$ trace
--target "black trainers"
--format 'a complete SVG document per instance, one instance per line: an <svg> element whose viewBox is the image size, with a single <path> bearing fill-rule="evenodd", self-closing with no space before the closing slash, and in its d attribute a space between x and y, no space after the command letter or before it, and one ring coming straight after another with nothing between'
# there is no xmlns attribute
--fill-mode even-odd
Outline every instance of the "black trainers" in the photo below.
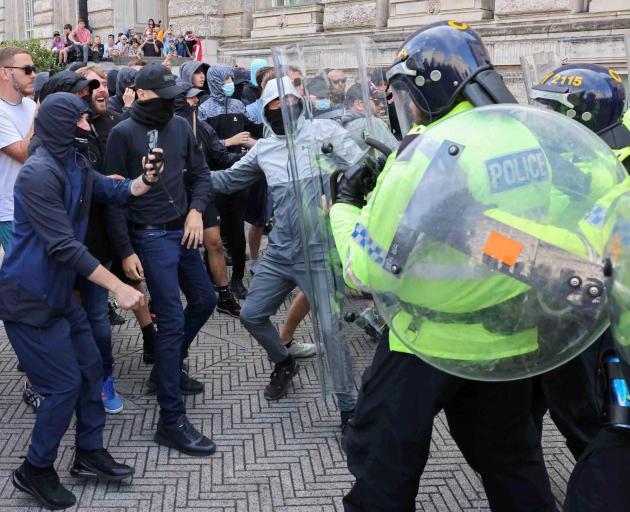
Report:
<svg viewBox="0 0 630 512"><path fill-rule="evenodd" d="M41 395L34 390L28 380L24 380L23 396L22 394L23 400L28 406L32 408L33 412L37 412L43 398Z"/></svg>
<svg viewBox="0 0 630 512"><path fill-rule="evenodd" d="M219 295L219 296L216 308L218 312L229 315L234 318L239 318L241 309L240 305L234 297L230 291L223 296Z"/></svg>
<svg viewBox="0 0 630 512"><path fill-rule="evenodd" d="M193 395L203 393L205 386L203 383L189 376L186 370L182 369L180 379L180 388L182 395ZM157 385L152 374L146 382L148 393L155 393L157 390Z"/></svg>
<svg viewBox="0 0 630 512"><path fill-rule="evenodd" d="M341 411L340 415L341 421L340 427L341 429L342 435L346 433L345 432L349 423L353 417L355 411L353 410L351 411Z"/></svg>
<svg viewBox="0 0 630 512"><path fill-rule="evenodd" d="M45 508L49 510L62 510L76 505L76 498L72 492L67 489L60 483L58 476L53 466L48 470L40 470L35 472L26 460L18 469L13 471L12 476L12 483L18 489L31 495Z"/></svg>
<svg viewBox="0 0 630 512"><path fill-rule="evenodd" d="M267 400L277 400L283 397L287 394L288 388L293 378L298 371L299 366L295 358L291 357L290 363L283 365L279 363L275 365L274 370L271 375L270 382L265 388L264 395Z"/></svg>
<svg viewBox="0 0 630 512"><path fill-rule="evenodd" d="M209 456L215 453L216 447L214 442L201 434L189 421L186 415L181 415L175 423L171 425L167 425L163 423L162 419L159 420L156 432L154 436L154 441L159 444L173 448L185 454L195 456Z"/></svg>
<svg viewBox="0 0 630 512"><path fill-rule="evenodd" d="M135 469L127 465L116 462L105 448L87 451L76 449L74 464L70 470L70 473L73 477L99 479L110 481L117 481L126 479L134 475Z"/></svg>
<svg viewBox="0 0 630 512"><path fill-rule="evenodd" d="M117 312L116 306L110 301L108 301L108 309L109 321L111 325L122 325L126 323L125 318Z"/></svg>
<svg viewBox="0 0 630 512"><path fill-rule="evenodd" d="M189 376L186 370L182 369L180 379L180 388L183 395L192 395L199 394L204 392L205 384Z"/></svg>
<svg viewBox="0 0 630 512"><path fill-rule="evenodd" d="M231 291L235 298L240 299L245 299L247 295L248 291L240 278L232 278L229 285Z"/></svg>

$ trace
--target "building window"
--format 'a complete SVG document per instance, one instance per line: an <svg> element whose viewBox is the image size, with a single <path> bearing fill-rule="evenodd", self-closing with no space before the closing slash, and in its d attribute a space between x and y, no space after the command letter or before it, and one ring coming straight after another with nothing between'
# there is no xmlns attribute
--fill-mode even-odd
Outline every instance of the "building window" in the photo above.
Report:
<svg viewBox="0 0 630 512"><path fill-rule="evenodd" d="M27 39L33 39L33 33L34 19L33 21L34 13L34 7L33 9L34 0L24 0L24 12L25 30L25 34Z"/></svg>

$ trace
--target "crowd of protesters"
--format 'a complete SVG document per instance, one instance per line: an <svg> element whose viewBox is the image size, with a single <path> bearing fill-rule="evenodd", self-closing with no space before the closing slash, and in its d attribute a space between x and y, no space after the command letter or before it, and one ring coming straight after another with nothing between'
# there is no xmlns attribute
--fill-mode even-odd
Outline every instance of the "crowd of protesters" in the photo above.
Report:
<svg viewBox="0 0 630 512"><path fill-rule="evenodd" d="M294 331L310 310L308 297L302 292L293 303L286 323L279 333L269 320L289 291L297 285L309 294L305 273L291 266L304 256L291 226L295 224L295 204L286 193L286 183L270 185L278 173L271 160L285 145L277 138L284 134L275 69L259 58L247 69L202 62L201 41L190 32L177 34L150 21L142 34L132 30L100 40L79 20L76 28L66 24L62 34L56 31L50 46L63 70L36 72L28 52L12 47L0 49L0 238L5 258L0 277L0 314L27 378L23 399L37 411L38 418L27 460L13 477L19 488L36 489L39 475L48 474L45 504L59 506L75 499L60 485L52 466L59 442L76 408L77 414L77 456L73 470L77 476L97 475L115 480L129 476L133 469L116 463L102 447L102 412L119 414L125 406L115 387L111 324L125 322L108 301L114 298L120 306L133 309L143 336L143 361L154 366L146 388L156 393L161 410L155 441L186 453L209 456L216 447L187 420L182 395L202 393L205 385L188 374L186 361L191 343L213 311L238 318L266 350L276 366L264 396L273 401L284 396L297 369L296 359L315 355L316 345L293 340ZM287 85L305 100L305 113L341 124L356 121L367 107L377 113L388 109L378 78L372 78L370 106L366 106L356 84L350 87L343 70L326 70L309 79L310 98L305 95L305 78L299 69L288 69ZM70 206L76 194L83 194L78 176L70 173L67 194L58 201L43 196L58 193L59 182L46 182L25 191L28 175L37 180L37 169L23 165L28 161L49 165L54 176L66 164L78 173L85 167L98 172L90 178L93 200L86 210ZM143 57L189 57L176 78L167 65L147 64ZM58 265L54 278L19 271L24 260L35 266L49 257L49 265ZM339 397L343 424L351 417L355 398L353 389ZM129 65L105 72L97 62L127 55ZM251 276L261 275L255 288L248 290L244 281L248 257ZM44 356L32 332L48 338ZM270 235L265 260L260 259L263 235ZM64 126L78 116L77 127ZM180 302L180 289L186 297L186 308ZM11 300L15 293L29 300ZM131 194L121 191L128 182Z"/></svg>

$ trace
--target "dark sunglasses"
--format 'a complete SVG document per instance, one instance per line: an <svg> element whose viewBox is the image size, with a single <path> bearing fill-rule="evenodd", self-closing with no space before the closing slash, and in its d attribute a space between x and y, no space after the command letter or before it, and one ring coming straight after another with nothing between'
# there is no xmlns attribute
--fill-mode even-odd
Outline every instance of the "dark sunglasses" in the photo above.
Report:
<svg viewBox="0 0 630 512"><path fill-rule="evenodd" d="M23 71L26 75L30 75L36 72L36 67L32 65L28 65L23 67L7 66L2 66L9 69L19 69Z"/></svg>
<svg viewBox="0 0 630 512"><path fill-rule="evenodd" d="M332 80L332 83L337 84L345 84L347 81L347 79L345 78L342 79Z"/></svg>
<svg viewBox="0 0 630 512"><path fill-rule="evenodd" d="M301 86L303 82L301 77L298 77L292 80L294 81L292 82L295 87L299 87Z"/></svg>

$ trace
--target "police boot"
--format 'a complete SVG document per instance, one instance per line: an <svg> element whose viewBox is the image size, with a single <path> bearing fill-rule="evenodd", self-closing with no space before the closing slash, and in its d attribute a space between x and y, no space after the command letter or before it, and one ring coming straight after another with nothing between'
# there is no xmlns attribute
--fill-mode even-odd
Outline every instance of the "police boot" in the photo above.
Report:
<svg viewBox="0 0 630 512"><path fill-rule="evenodd" d="M53 466L46 468L39 468L32 465L26 460L20 467L13 472L12 477L12 483L18 489L29 494L39 501L43 507L49 510L62 510L74 506L76 502L76 498L72 492L67 489L60 483L59 478Z"/></svg>
<svg viewBox="0 0 630 512"><path fill-rule="evenodd" d="M76 450L74 463L70 471L71 475L78 478L96 478L104 480L114 481L123 480L132 476L135 471L132 467L116 462L105 448L93 450L82 450L78 448Z"/></svg>

